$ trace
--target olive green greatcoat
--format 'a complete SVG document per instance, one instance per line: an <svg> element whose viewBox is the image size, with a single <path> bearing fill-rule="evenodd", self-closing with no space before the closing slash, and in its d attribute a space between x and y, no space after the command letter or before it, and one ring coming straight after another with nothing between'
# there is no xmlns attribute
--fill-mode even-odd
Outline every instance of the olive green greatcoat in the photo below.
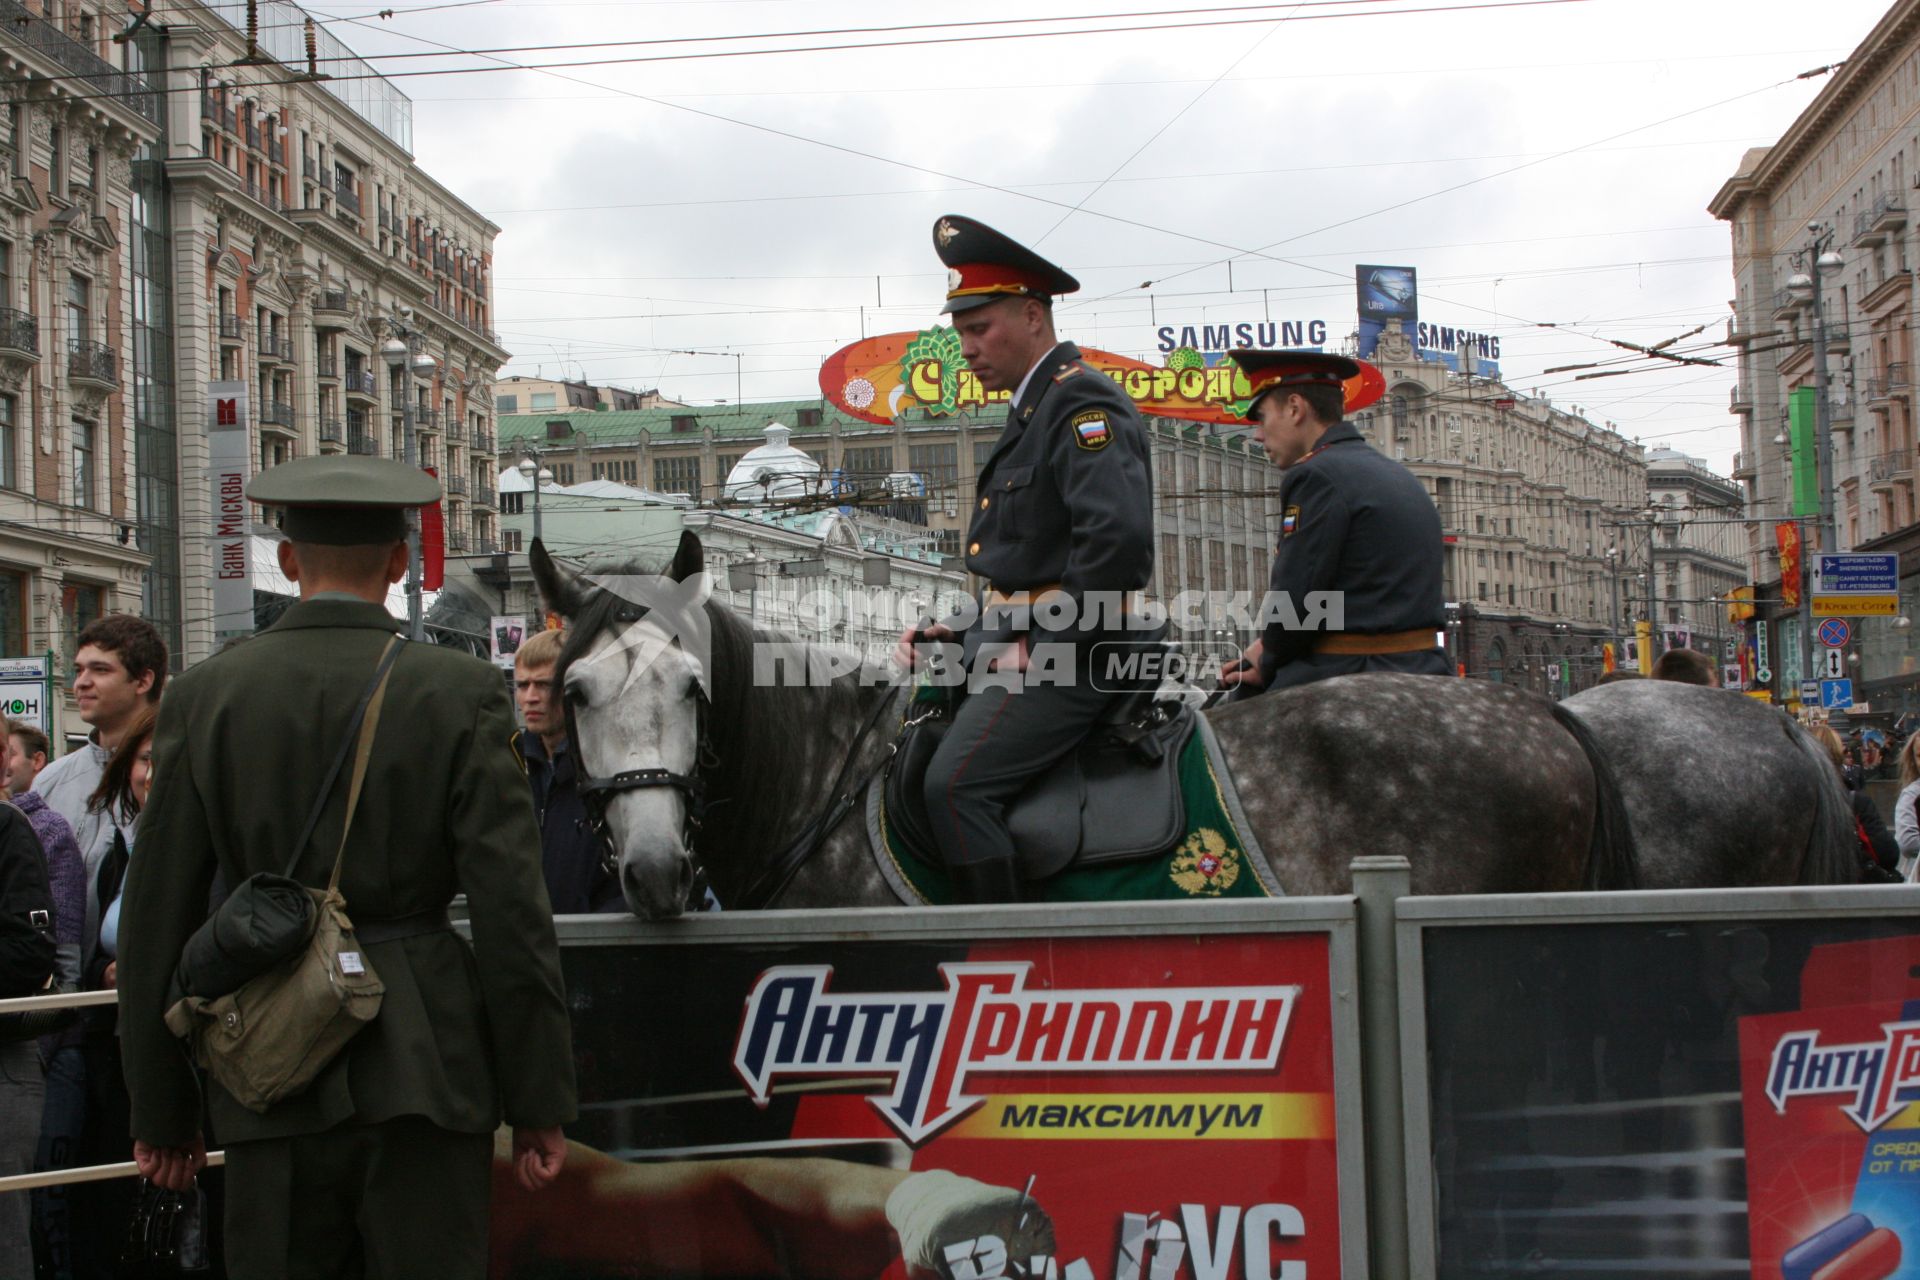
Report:
<svg viewBox="0 0 1920 1280"><path fill-rule="evenodd" d="M514 727L510 701L498 670L469 655L429 644L409 644L394 665L340 880L349 913L355 920L393 919L445 906L457 892L467 894L473 945L446 931L374 944L366 950L386 989L382 1010L305 1093L255 1115L209 1082L211 1125L220 1143L278 1138L414 1115L456 1132L490 1132L503 1118L515 1126L548 1127L573 1120L576 1106L569 1026L530 795L507 743ZM275 626L172 680L161 705L154 747L154 782L127 875L121 925L120 1018L135 1137L155 1145L182 1146L202 1127L199 1091L180 1044L162 1023L170 980L187 937L202 922L215 870L231 885L258 871L282 872L360 695L398 623L379 605L328 594L293 606ZM349 763L295 872L308 885L324 885L341 835Z"/></svg>

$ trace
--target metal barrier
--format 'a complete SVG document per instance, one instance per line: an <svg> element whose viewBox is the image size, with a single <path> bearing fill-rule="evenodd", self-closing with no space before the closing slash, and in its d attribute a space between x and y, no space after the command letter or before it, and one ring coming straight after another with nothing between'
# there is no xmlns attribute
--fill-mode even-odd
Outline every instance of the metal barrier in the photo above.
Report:
<svg viewBox="0 0 1920 1280"><path fill-rule="evenodd" d="M1837 1045L1863 1017L1874 1027L1913 1024L1910 1081L1890 1090L1886 1107L1913 1107L1890 1131L1920 1131L1920 886L1411 898L1404 859L1356 860L1353 897L1222 902L715 914L660 925L601 915L557 921L581 1071L580 1140L627 1163L800 1152L883 1165L1026 1169L1027 1191L1059 1224L1064 1278L1093 1280L1064 1266L1099 1231L1122 1241L1112 1280L1151 1280L1180 1253L1225 1267L1235 1215L1256 1202L1273 1237L1232 1236L1245 1250L1296 1250L1349 1276L1444 1278L1519 1272L1661 1275L1745 1274L1776 1261L1792 1214L1754 1208L1793 1179L1771 1173L1794 1154L1768 1127L1795 1122L1785 1102L1754 1109L1760 1058L1798 1018ZM0 1191L131 1174L128 1164L0 1180ZM1899 1180L1920 1233L1920 1159L1888 1160L1878 1175ZM110 1004L111 991L0 1003L0 1014L38 1005ZM1130 1009L1165 1006L1133 1028L1171 1058L1128 1047ZM1264 1067L1234 1056L1257 1041L1274 1054ZM1207 1135L1208 1109L1242 1129ZM1269 999L1286 1002L1277 1024L1260 1022ZM1835 1012L1836 974L1853 1005Z"/></svg>

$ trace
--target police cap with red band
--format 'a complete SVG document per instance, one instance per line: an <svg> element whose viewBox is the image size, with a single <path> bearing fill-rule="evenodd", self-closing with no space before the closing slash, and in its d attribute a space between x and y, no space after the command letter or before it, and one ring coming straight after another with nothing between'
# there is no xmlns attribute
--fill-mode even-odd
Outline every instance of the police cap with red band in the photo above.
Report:
<svg viewBox="0 0 1920 1280"><path fill-rule="evenodd" d="M1357 360L1340 355L1308 350L1281 350L1235 349L1228 353L1245 374L1251 389L1245 413L1248 420L1254 420L1260 399L1269 391L1314 386L1343 388L1348 412L1378 398L1377 394L1356 395L1351 384L1364 376L1369 367Z"/></svg>
<svg viewBox="0 0 1920 1280"><path fill-rule="evenodd" d="M941 217L934 226L933 237L936 252L948 269L947 299L942 313L955 313L1011 296L1035 297L1044 300L1079 290L1079 282L1070 274L1003 234L973 219L952 214Z"/></svg>

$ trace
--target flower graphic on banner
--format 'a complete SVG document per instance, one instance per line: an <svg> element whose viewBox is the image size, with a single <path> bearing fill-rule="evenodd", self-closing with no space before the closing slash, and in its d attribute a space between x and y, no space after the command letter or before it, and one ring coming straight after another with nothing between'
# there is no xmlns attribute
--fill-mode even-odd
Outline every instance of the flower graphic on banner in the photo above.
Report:
<svg viewBox="0 0 1920 1280"><path fill-rule="evenodd" d="M954 413L959 407L960 372L967 367L962 353L959 335L953 328L943 326L919 332L906 348L900 363L902 383L917 386L910 372L921 364L930 363L938 368L938 400L927 404L922 396L922 407L936 414Z"/></svg>

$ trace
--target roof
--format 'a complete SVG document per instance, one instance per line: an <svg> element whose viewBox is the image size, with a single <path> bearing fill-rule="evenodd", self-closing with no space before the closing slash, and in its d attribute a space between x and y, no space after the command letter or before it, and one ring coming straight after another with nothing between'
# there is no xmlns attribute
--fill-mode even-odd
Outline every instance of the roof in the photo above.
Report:
<svg viewBox="0 0 1920 1280"><path fill-rule="evenodd" d="M590 414L547 413L499 416L497 430L499 443L543 443L548 439L547 426L549 420L565 424L570 438L576 432L592 443L636 442L644 431L657 441L699 436L709 428L720 437L739 437L744 445L763 443L765 430L771 420L791 425L795 435L826 432L836 421L842 431L890 431L847 415L820 398L804 400L761 402L742 404L603 411ZM803 426L798 423L801 409L821 414L819 426ZM693 418L693 430L674 430L675 418Z"/></svg>

